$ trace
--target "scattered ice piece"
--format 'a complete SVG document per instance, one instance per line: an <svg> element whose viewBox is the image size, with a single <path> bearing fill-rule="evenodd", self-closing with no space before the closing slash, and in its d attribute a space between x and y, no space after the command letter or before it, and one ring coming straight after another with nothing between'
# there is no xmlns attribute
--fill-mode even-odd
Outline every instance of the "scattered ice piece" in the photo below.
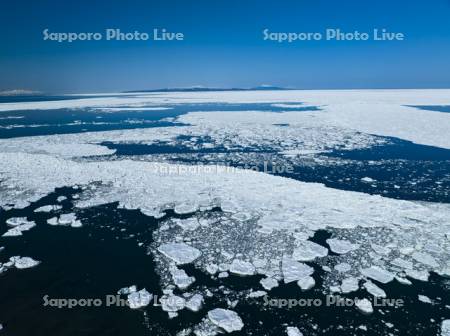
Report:
<svg viewBox="0 0 450 336"><path fill-rule="evenodd" d="M204 300L202 295L200 294L194 294L186 303L186 308L194 312L198 312L202 307L203 303Z"/></svg>
<svg viewBox="0 0 450 336"><path fill-rule="evenodd" d="M279 286L277 285L279 285L277 280L269 277L263 279L262 280L261 278L260 283L263 287L265 289L269 291L274 288Z"/></svg>
<svg viewBox="0 0 450 336"><path fill-rule="evenodd" d="M325 257L328 253L328 249L320 245L308 240L300 241L299 245L294 249L293 255L293 259L299 261L312 261L317 258Z"/></svg>
<svg viewBox="0 0 450 336"><path fill-rule="evenodd" d="M282 265L282 271L285 283L289 283L295 281L297 281L303 278L311 275L314 273L314 269L307 265L288 258L283 258Z"/></svg>
<svg viewBox="0 0 450 336"><path fill-rule="evenodd" d="M186 214L196 212L198 209L198 205L196 204L184 203L180 203L182 204L177 204L174 209L175 213L180 214Z"/></svg>
<svg viewBox="0 0 450 336"><path fill-rule="evenodd" d="M161 306L163 311L170 312L176 312L185 308L186 304L186 300L182 297L174 295L170 295L166 296L161 297Z"/></svg>
<svg viewBox="0 0 450 336"><path fill-rule="evenodd" d="M361 272L364 276L368 277L385 284L393 280L395 276L391 273L377 266L371 266L371 267L364 269L361 270Z"/></svg>
<svg viewBox="0 0 450 336"><path fill-rule="evenodd" d="M229 269L231 273L242 276L249 276L254 275L256 270L253 264L249 262L237 259L234 259L231 264Z"/></svg>
<svg viewBox="0 0 450 336"><path fill-rule="evenodd" d="M122 295L127 295L137 291L137 287L134 285L133 285L129 287L125 287L118 290L117 294Z"/></svg>
<svg viewBox="0 0 450 336"><path fill-rule="evenodd" d="M357 300L356 302L356 306L361 312L365 314L369 314L373 313L373 309L372 304L368 299L363 299L361 300Z"/></svg>
<svg viewBox="0 0 450 336"><path fill-rule="evenodd" d="M62 206L58 205L45 205L47 206L42 206L34 210L34 212L47 212L56 211L62 209Z"/></svg>
<svg viewBox="0 0 450 336"><path fill-rule="evenodd" d="M424 303L432 304L432 300L428 297L424 295L418 295L418 300Z"/></svg>
<svg viewBox="0 0 450 336"><path fill-rule="evenodd" d="M229 273L227 272L221 272L218 274L218 278L227 278L229 275Z"/></svg>
<svg viewBox="0 0 450 336"><path fill-rule="evenodd" d="M8 219L7 218L6 223L7 225L15 227L24 224L29 223L29 222L26 217L13 217Z"/></svg>
<svg viewBox="0 0 450 336"><path fill-rule="evenodd" d="M70 213L68 214L61 214L58 220L58 224L63 225L71 225L76 219L76 217L74 213Z"/></svg>
<svg viewBox="0 0 450 336"><path fill-rule="evenodd" d="M342 283L340 287L342 292L344 293L348 293L356 291L359 289L359 281L357 278L353 277L349 277L342 280Z"/></svg>
<svg viewBox="0 0 450 336"><path fill-rule="evenodd" d="M145 288L139 291L132 292L128 295L127 300L128 304L131 309L136 309L144 307L148 305L152 299L154 295L150 294Z"/></svg>
<svg viewBox="0 0 450 336"><path fill-rule="evenodd" d="M57 198L57 202L61 202L67 199L67 197L65 196L60 196Z"/></svg>
<svg viewBox="0 0 450 336"><path fill-rule="evenodd" d="M72 228L77 228L82 227L82 222L80 220L76 220L72 222L71 225Z"/></svg>
<svg viewBox="0 0 450 336"><path fill-rule="evenodd" d="M334 238L330 238L332 239L328 239L325 241L329 244L331 251L332 251L338 254L344 254L349 252L358 248L360 246L357 244L352 244L350 241L346 240L342 240Z"/></svg>
<svg viewBox="0 0 450 336"><path fill-rule="evenodd" d="M197 219L197 218L193 217L195 218L179 219L175 220L175 224L176 224L184 230L194 230L198 228L199 227L199 223Z"/></svg>
<svg viewBox="0 0 450 336"><path fill-rule="evenodd" d="M237 313L231 310L219 308L214 309L208 312L208 317L211 322L224 330L228 333L241 330L244 326L243 322Z"/></svg>
<svg viewBox="0 0 450 336"><path fill-rule="evenodd" d="M297 285L304 291L308 290L314 287L315 283L315 281L313 277L309 276L307 276L297 281Z"/></svg>
<svg viewBox="0 0 450 336"><path fill-rule="evenodd" d="M247 296L249 298L257 298L267 295L267 292L266 291L258 290L259 291L254 291L249 293Z"/></svg>
<svg viewBox="0 0 450 336"><path fill-rule="evenodd" d="M376 180L369 177L365 177L361 178L361 181L367 183L372 183L376 181Z"/></svg>
<svg viewBox="0 0 450 336"><path fill-rule="evenodd" d="M447 320L443 320L441 326L441 336L450 336L450 319L445 319Z"/></svg>
<svg viewBox="0 0 450 336"><path fill-rule="evenodd" d="M183 270L176 267L171 267L170 271L175 285L181 290L184 290L188 288L191 284L195 282L195 278L187 275L187 273Z"/></svg>
<svg viewBox="0 0 450 336"><path fill-rule="evenodd" d="M366 281L363 286L365 287L367 291L375 297L385 298L386 296L386 295L385 291L370 281Z"/></svg>
<svg viewBox="0 0 450 336"><path fill-rule="evenodd" d="M58 225L58 218L56 217L51 217L53 218L47 219L47 223L50 225Z"/></svg>
<svg viewBox="0 0 450 336"><path fill-rule="evenodd" d="M167 257L173 260L176 264L181 265L190 263L200 257L201 253L199 250L184 243L167 243L158 247L158 251Z"/></svg>
<svg viewBox="0 0 450 336"><path fill-rule="evenodd" d="M296 327L287 327L286 330L287 335L290 336L303 336L303 333Z"/></svg>
<svg viewBox="0 0 450 336"><path fill-rule="evenodd" d="M22 223L17 225L5 232L2 236L5 237L10 237L21 236L22 234L22 232L27 231L36 226L35 222L31 221L25 221L19 221ZM14 222L17 223L19 222Z"/></svg>
<svg viewBox="0 0 450 336"><path fill-rule="evenodd" d="M34 258L26 257L13 257L9 259L11 260L9 261L14 261L14 266L18 269L22 269L31 268L36 266L41 262L33 259Z"/></svg>
<svg viewBox="0 0 450 336"><path fill-rule="evenodd" d="M394 278L400 283L404 285L412 285L412 282L409 280L403 277L397 276Z"/></svg>

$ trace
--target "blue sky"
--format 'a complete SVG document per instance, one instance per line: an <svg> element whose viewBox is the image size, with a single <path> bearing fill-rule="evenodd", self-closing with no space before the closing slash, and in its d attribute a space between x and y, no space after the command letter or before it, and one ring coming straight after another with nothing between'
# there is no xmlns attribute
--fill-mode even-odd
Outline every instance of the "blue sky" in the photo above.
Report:
<svg viewBox="0 0 450 336"><path fill-rule="evenodd" d="M108 1L58 1L54 0L32 1L15 0L3 2L0 9L0 90L22 88L54 93L71 92L104 92L199 85L219 87L246 87L268 84L306 89L387 88L450 88L450 0L412 1L347 1L303 0L281 1L212 0ZM69 43L44 42L42 31L46 28L53 32L104 32L104 28L118 28L124 31L152 32L153 28L165 28L170 31L184 33L186 40L177 42L159 41L89 41ZM339 28L343 31L371 32L375 27L405 33L406 41L303 41L289 44L263 40L262 30L266 28L275 32L322 32L328 28Z"/></svg>

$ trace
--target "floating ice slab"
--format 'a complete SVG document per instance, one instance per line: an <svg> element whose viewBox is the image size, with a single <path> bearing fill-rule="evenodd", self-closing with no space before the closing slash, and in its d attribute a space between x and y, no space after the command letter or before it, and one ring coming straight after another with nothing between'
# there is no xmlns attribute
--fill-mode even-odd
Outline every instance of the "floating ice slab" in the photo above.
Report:
<svg viewBox="0 0 450 336"><path fill-rule="evenodd" d="M243 322L237 313L231 310L219 308L214 309L208 312L208 317L211 322L228 333L241 330L244 326Z"/></svg>
<svg viewBox="0 0 450 336"><path fill-rule="evenodd" d="M171 267L170 271L174 283L180 290L184 290L188 288L191 284L195 282L195 278L187 275L187 274L184 270L176 268L177 267Z"/></svg>
<svg viewBox="0 0 450 336"><path fill-rule="evenodd" d="M286 330L287 336L303 336L303 333L296 327L287 327Z"/></svg>
<svg viewBox="0 0 450 336"><path fill-rule="evenodd" d="M361 273L365 276L380 282L383 283L387 283L393 280L395 276L391 273L377 266L370 266L372 267L361 270Z"/></svg>
<svg viewBox="0 0 450 336"><path fill-rule="evenodd" d="M231 264L229 269L231 273L242 276L249 276L254 275L256 270L253 264L249 262L237 259L234 259Z"/></svg>
<svg viewBox="0 0 450 336"><path fill-rule="evenodd" d="M307 276L297 281L297 285L304 291L308 290L314 287L315 285L315 281L313 277L309 276Z"/></svg>
<svg viewBox="0 0 450 336"><path fill-rule="evenodd" d="M186 308L194 312L198 312L202 307L204 300L203 296L200 294L194 294L190 299L186 301Z"/></svg>
<svg viewBox="0 0 450 336"><path fill-rule="evenodd" d="M34 210L34 212L47 212L56 211L62 209L62 206L58 205L45 205L47 206L42 206Z"/></svg>
<svg viewBox="0 0 450 336"><path fill-rule="evenodd" d="M34 258L26 257L13 257L9 260L14 262L14 266L19 269L22 269L31 268L36 266L41 262L33 259Z"/></svg>
<svg viewBox="0 0 450 336"><path fill-rule="evenodd" d="M358 248L360 246L357 244L352 244L350 241L333 238L325 240L329 245L331 250L336 253L339 254L344 254L349 252Z"/></svg>
<svg viewBox="0 0 450 336"><path fill-rule="evenodd" d="M154 296L145 289L141 289L143 290L132 292L130 293L127 298L127 302L128 304L131 309L138 309L146 306L149 304L153 297Z"/></svg>
<svg viewBox="0 0 450 336"><path fill-rule="evenodd" d="M373 307L371 302L367 299L362 299L360 300L356 300L355 304L358 309L363 313L365 314L369 314L373 313Z"/></svg>
<svg viewBox="0 0 450 336"><path fill-rule="evenodd" d="M176 312L185 308L186 304L186 300L182 297L174 295L170 294L172 295L166 295L161 298L161 306L162 310L170 313L171 312Z"/></svg>
<svg viewBox="0 0 450 336"><path fill-rule="evenodd" d="M384 290L380 288L372 282L370 281L366 281L363 286L365 287L367 291L375 297L385 298L386 296L386 294Z"/></svg>
<svg viewBox="0 0 450 336"><path fill-rule="evenodd" d="M325 257L328 253L328 249L320 245L308 240L304 241L300 241L295 249L293 253L293 259L300 261L311 261L317 258Z"/></svg>
<svg viewBox="0 0 450 336"><path fill-rule="evenodd" d="M314 273L314 269L307 265L288 258L284 258L282 262L282 271L285 283L289 283L295 281L297 281L301 279L311 275Z"/></svg>
<svg viewBox="0 0 450 336"><path fill-rule="evenodd" d="M168 243L161 245L158 249L158 251L167 257L173 260L176 264L181 265L190 263L194 261L201 256L201 252L199 250L184 243Z"/></svg>
<svg viewBox="0 0 450 336"><path fill-rule="evenodd" d="M356 278L354 277L351 277L343 279L342 283L340 287L342 292L344 293L348 293L356 291L359 289L359 280Z"/></svg>
<svg viewBox="0 0 450 336"><path fill-rule="evenodd" d="M269 290L269 291L274 288L277 287L278 287L279 284L277 280L269 277L267 278L261 279L260 282L264 289Z"/></svg>
<svg viewBox="0 0 450 336"><path fill-rule="evenodd" d="M450 336L450 319L449 319L442 321L441 328L441 336Z"/></svg>

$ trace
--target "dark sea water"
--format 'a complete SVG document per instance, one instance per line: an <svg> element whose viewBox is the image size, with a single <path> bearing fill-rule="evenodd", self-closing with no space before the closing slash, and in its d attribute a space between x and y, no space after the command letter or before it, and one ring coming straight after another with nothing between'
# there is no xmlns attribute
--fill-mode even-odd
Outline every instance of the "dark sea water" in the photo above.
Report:
<svg viewBox="0 0 450 336"><path fill-rule="evenodd" d="M118 209L116 204L74 210L71 196L78 191L68 187L60 189L24 209L0 211L0 236L7 230L5 221L9 218L26 216L38 225L19 238L0 238L0 245L6 248L0 252L0 262L6 262L12 255L30 256L43 262L36 267L23 270L12 269L0 275L0 321L4 328L0 334L24 336L35 335L173 335L182 328L191 327L200 321L209 309L220 307L227 308L226 295L217 295L207 299L203 308L198 314L183 310L176 319L170 320L160 307L150 306L144 309L132 310L127 307L90 307L66 309L44 306L44 295L54 298L103 298L126 286L135 285L161 296L160 282L152 255L145 247L153 242L152 234L162 220L172 217L188 217L194 214L179 216L169 210L164 218L157 220L144 215L136 210ZM308 159L292 162L273 151L250 149L228 151L224 148L194 150L181 146L171 146L166 144L142 145L105 143L109 148L118 150L113 158L150 155L156 156L170 154L172 162L213 164L220 162L213 154L226 154L227 163L239 168L243 158L257 164L267 160L282 164L293 163L294 173L280 175L308 182L319 182L334 188L381 195L393 198L450 203L450 151L430 146L425 146L394 138L387 138L387 144L363 150L335 151L323 155L325 161L320 165L310 165ZM432 273L429 282L412 281L413 286L404 286L395 281L385 285L377 283L392 298L404 299L405 307L376 309L372 315L364 315L356 311L354 307L297 307L292 309L263 306L263 298L253 299L241 303L234 309L243 319L245 327L238 335L285 335L286 326L298 326L305 335L398 335L425 336L438 334L441 320L450 316L449 280ZM183 126L166 120L192 111L284 111L269 104L173 104L170 110L156 111L129 111L109 113L87 109L72 109L2 112L0 116L0 130L0 138L137 128L144 127ZM218 291L221 286L239 291L261 289L259 276L244 278L234 276L215 280L192 266L184 266L185 271L196 278L193 289L207 288ZM310 264L315 270L316 287L303 293L296 284L283 285L270 291L270 298L319 298L325 301L325 295L321 287L323 270L314 264ZM83 228L75 228L47 225L46 220L58 213L73 212L82 220ZM68 200L62 202L63 209L52 213L33 213L34 209L42 205L56 204L56 197L66 195ZM319 231L312 240L325 246L329 232ZM418 302L417 294L427 295L436 302L432 305ZM351 298L370 297L361 290L345 296ZM364 176L376 181L370 184L363 181ZM318 108L304 108L295 111L314 110ZM55 100L74 98L54 97ZM335 164L335 159L346 164ZM364 325L368 331L357 328ZM391 329L385 322L394 324Z"/></svg>

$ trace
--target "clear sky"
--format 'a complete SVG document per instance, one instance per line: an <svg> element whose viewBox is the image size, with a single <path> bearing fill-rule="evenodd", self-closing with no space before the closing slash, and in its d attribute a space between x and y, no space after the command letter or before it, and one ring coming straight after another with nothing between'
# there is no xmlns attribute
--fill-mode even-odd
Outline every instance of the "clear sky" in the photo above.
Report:
<svg viewBox="0 0 450 336"><path fill-rule="evenodd" d="M200 85L219 87L246 87L267 84L305 89L360 88L450 88L450 0L408 1L356 1L294 0L290 1L216 0L164 0L120 1L4 0L0 6L0 90L13 89L31 89L54 93L67 92L102 92ZM265 27L274 32L322 32L328 28L338 28L346 32L358 31L371 33L374 28L385 28L390 31L405 33L405 41L310 41L283 43L262 40ZM118 28L125 32L139 31L151 33L154 28L165 28L170 31L184 33L185 41L91 41L64 43L43 40L43 31L46 27L52 32L103 32L107 28Z"/></svg>

